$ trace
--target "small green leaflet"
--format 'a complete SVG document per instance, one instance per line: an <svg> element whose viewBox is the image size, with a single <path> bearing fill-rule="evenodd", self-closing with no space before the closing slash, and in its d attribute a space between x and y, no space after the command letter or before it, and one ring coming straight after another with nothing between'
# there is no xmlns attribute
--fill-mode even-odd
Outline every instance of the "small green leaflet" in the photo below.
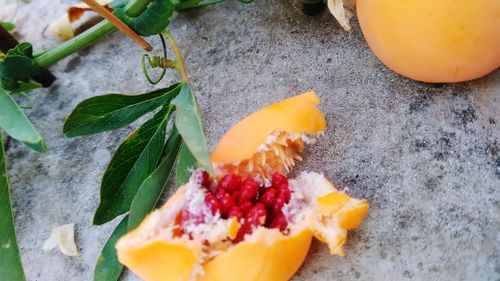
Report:
<svg viewBox="0 0 500 281"><path fill-rule="evenodd" d="M18 247L16 237L13 216L11 208L11 201L5 156L5 153L2 134L0 132L0 262L0 275L3 280L21 281L25 279Z"/></svg>
<svg viewBox="0 0 500 281"><path fill-rule="evenodd" d="M179 153L177 166L176 169L176 186L179 187L187 183L189 180L193 171L199 167L196 160L189 150L187 146L183 143Z"/></svg>
<svg viewBox="0 0 500 281"><path fill-rule="evenodd" d="M46 152L46 147L43 138L36 130L33 125L26 116L23 111L14 100L7 92L0 88L0 127L13 138L23 142L27 146L36 151L42 153Z"/></svg>
<svg viewBox="0 0 500 281"><path fill-rule="evenodd" d="M128 211L137 191L142 183L155 169L160 158L165 143L166 127L169 119L174 110L170 106L161 110L134 132L123 142L115 153L103 177L100 193L100 203L94 217L94 224L99 225L107 222Z"/></svg>
<svg viewBox="0 0 500 281"><path fill-rule="evenodd" d="M32 45L24 41L8 51L3 61L0 61L0 84L3 89L10 91L18 91L21 82L28 83L32 77L37 76L43 73L44 69L37 66L34 62Z"/></svg>
<svg viewBox="0 0 500 281"><path fill-rule="evenodd" d="M187 83L182 85L180 92L176 98L172 102L176 107L177 110L175 123L184 142L187 147L197 161L199 166L201 167L211 174L213 174L213 170L209 155L205 138L202 130L201 119L194 95Z"/></svg>
<svg viewBox="0 0 500 281"><path fill-rule="evenodd" d="M163 105L168 104L179 92L183 83L177 83L167 88L156 90L145 94L137 95L110 94L90 98L80 103L74 110L65 122L63 130L64 134L69 137L73 137L94 134L120 128L131 123L147 113Z"/></svg>
<svg viewBox="0 0 500 281"><path fill-rule="evenodd" d="M115 245L119 238L127 233L127 228L128 218L126 215L115 229L110 237L106 243L98 259L94 273L94 281L114 281L118 280L123 270L123 266L118 260Z"/></svg>
<svg viewBox="0 0 500 281"><path fill-rule="evenodd" d="M8 22L0 22L0 26L2 26L5 30L10 31L14 30L16 26L15 25L14 23Z"/></svg>
<svg viewBox="0 0 500 281"><path fill-rule="evenodd" d="M17 88L15 92L27 92L31 90L41 88L43 87L42 84L35 82L31 82L33 81L28 82L18 81L19 87L20 88Z"/></svg>
<svg viewBox="0 0 500 281"><path fill-rule="evenodd" d="M129 231L136 228L146 215L152 211L158 202L166 184L168 178L175 163L181 143L181 138L176 129L175 126L165 146L163 156L158 166L152 174L143 182L136 195L131 205L129 216L128 229Z"/></svg>
<svg viewBox="0 0 500 281"><path fill-rule="evenodd" d="M173 13L175 9L175 6L172 0L153 0L143 12L138 17L131 17L126 14L125 7L128 1L115 1L110 4L110 7L114 9L113 14L141 35L146 36L156 35L162 32L169 24Z"/></svg>

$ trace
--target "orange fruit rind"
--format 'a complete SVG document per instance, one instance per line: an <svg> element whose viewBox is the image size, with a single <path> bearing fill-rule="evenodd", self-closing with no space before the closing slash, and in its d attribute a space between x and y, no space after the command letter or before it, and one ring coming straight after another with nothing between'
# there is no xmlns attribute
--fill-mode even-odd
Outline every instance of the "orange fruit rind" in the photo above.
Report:
<svg viewBox="0 0 500 281"><path fill-rule="evenodd" d="M323 132L326 127L326 121L322 112L318 109L319 99L314 92L310 91L278 102L253 113L231 128L222 138L211 155L211 159L218 174L236 173L242 176L260 177L267 180L273 172L279 172L286 175L295 164L296 160L301 160L300 154L304 150L304 143L314 143L315 137Z"/></svg>
<svg viewBox="0 0 500 281"><path fill-rule="evenodd" d="M239 240L240 232L245 229L246 218L224 217L219 212L213 213L205 203L207 190L203 187L203 171L199 169L193 173L189 182L178 190L161 208L151 213L137 228L120 239L116 245L118 259L141 278L150 281L162 280L241 281L274 281L289 280L302 264L307 254L313 237L327 244L332 255L345 255L342 248L347 238L347 231L358 226L367 214L369 206L367 201L353 198L338 189L321 174L313 172L302 172L294 179L288 179L288 187L291 195L288 201L280 210L287 222L286 229L267 227L261 222ZM237 163L242 164L258 154L245 149L239 152L233 147L251 146L254 152L259 150L263 144L275 147L276 138L269 142L269 136L284 135L289 147L296 148L289 143L299 139L303 142L305 134L317 134L324 130L326 123L323 115L317 107L319 100L314 93L309 92L272 105L251 115L235 126L224 137L212 155L212 161L219 164L217 171L220 185L220 178L227 170L244 176L251 175L268 183L272 171L287 171L287 162L268 158L261 164L272 166L253 170L240 170ZM185 222L184 213L185 209L196 211L203 216L197 223ZM246 128L257 129L254 136L250 133L248 141L241 137ZM258 122L265 122L262 129L255 127ZM264 120L277 120L271 124Z"/></svg>
<svg viewBox="0 0 500 281"><path fill-rule="evenodd" d="M397 73L414 80L431 83L452 83L468 81L482 77L497 70L500 66L500 0L484 0L466 1L444 0L437 1L433 0L356 0L356 8L358 21L368 45L380 61L389 68Z"/></svg>

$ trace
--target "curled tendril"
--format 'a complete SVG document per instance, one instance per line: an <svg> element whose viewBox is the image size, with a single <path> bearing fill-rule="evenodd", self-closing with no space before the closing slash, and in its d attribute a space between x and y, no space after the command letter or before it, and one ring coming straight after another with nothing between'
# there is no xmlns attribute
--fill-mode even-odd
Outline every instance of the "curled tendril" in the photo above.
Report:
<svg viewBox="0 0 500 281"><path fill-rule="evenodd" d="M177 68L176 62L168 59L167 57L167 53L165 40L163 35L160 32L159 36L161 40L162 44L163 52L163 56L156 56L150 57L149 54L144 54L141 60L141 64L143 72L148 82L154 85L160 82L163 78L166 72L167 68ZM146 68L146 60L148 63L150 68L162 68L162 71L160 75L156 80L152 80Z"/></svg>

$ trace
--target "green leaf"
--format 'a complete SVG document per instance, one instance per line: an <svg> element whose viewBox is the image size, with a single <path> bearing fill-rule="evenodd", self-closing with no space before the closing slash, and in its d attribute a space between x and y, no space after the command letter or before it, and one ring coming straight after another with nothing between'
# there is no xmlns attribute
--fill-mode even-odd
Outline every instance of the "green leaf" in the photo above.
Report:
<svg viewBox="0 0 500 281"><path fill-rule="evenodd" d="M9 280L16 281L25 280L24 274L16 238L13 215L11 208L11 199L9 187L9 183L6 164L5 153L2 134L0 132L0 262L0 275L3 280Z"/></svg>
<svg viewBox="0 0 500 281"><path fill-rule="evenodd" d="M0 26L2 26L5 30L10 31L12 31L16 27L14 23L8 22L0 22Z"/></svg>
<svg viewBox="0 0 500 281"><path fill-rule="evenodd" d="M164 189L169 176L176 160L182 140L175 127L174 128L165 146L163 156L161 162L155 170L142 184L136 194L131 206L129 215L128 230L131 230L137 227L147 214L151 212L157 204Z"/></svg>
<svg viewBox="0 0 500 281"><path fill-rule="evenodd" d="M141 35L144 36L149 36L159 34L168 26L175 9L175 6L172 0L153 0L143 12L138 17L131 17L127 15L125 7L128 2L122 1L113 1L110 6L114 9L113 14Z"/></svg>
<svg viewBox="0 0 500 281"><path fill-rule="evenodd" d="M123 142L115 153L103 177L100 195L100 203L94 217L94 224L99 225L105 223L122 214L128 211L137 191L143 182L155 169L159 160L165 143L166 127L169 119L173 111L173 107L164 108L134 132Z"/></svg>
<svg viewBox="0 0 500 281"><path fill-rule="evenodd" d="M126 215L123 219L115 229L110 237L106 243L98 259L94 273L94 281L114 281L118 280L123 270L123 266L118 260L115 245L118 240L122 236L127 233L127 228L128 218Z"/></svg>
<svg viewBox="0 0 500 281"><path fill-rule="evenodd" d="M111 94L89 98L78 105L67 119L64 125L63 131L66 136L71 137L94 134L106 131L120 128L131 123L143 115L161 106L169 103L178 93L181 87L182 83L176 83L170 87L139 95L134 96L118 94Z"/></svg>
<svg viewBox="0 0 500 281"><path fill-rule="evenodd" d="M29 147L38 152L42 153L46 152L46 147L43 138L36 130L33 125L26 116L23 111L9 94L0 87L0 128L4 129L6 133L10 135L13 138L23 142Z"/></svg>
<svg viewBox="0 0 500 281"><path fill-rule="evenodd" d="M27 82L19 81L19 88L17 88L15 92L26 92L35 89L41 88L43 87L42 84L35 82Z"/></svg>
<svg viewBox="0 0 500 281"><path fill-rule="evenodd" d="M199 167L196 160L189 150L187 146L183 143L179 153L177 166L176 169L176 186L179 187L187 183L189 180L193 171Z"/></svg>
<svg viewBox="0 0 500 281"><path fill-rule="evenodd" d="M33 53L32 44L25 42L19 44L14 48L8 51L3 61L0 61L0 84L3 89L10 91L17 91L20 86L20 82L29 82L32 77L40 75L43 73L44 69L37 66L33 59Z"/></svg>
<svg viewBox="0 0 500 281"><path fill-rule="evenodd" d="M32 44L28 42L23 42L21 43L20 43L15 47L9 50L7 53L8 56L18 55L21 56L32 57L33 50L32 49Z"/></svg>
<svg viewBox="0 0 500 281"><path fill-rule="evenodd" d="M177 108L176 119L175 123L183 140L198 163L198 165L211 174L213 174L213 170L210 159L205 138L202 130L201 119L194 95L188 84L183 84L179 94L172 102Z"/></svg>

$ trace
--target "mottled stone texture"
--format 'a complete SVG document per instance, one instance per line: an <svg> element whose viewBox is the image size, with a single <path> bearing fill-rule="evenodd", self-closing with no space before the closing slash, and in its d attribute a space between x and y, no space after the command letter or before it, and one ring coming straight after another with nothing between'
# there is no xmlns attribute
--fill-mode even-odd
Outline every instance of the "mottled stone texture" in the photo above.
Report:
<svg viewBox="0 0 500 281"><path fill-rule="evenodd" d="M379 62L367 47L356 20L352 34L345 33L327 12L315 18L304 16L293 1L259 0L249 6L233 0L211 8L177 14L171 27L184 53L193 87L198 95L210 149L233 123L262 106L310 89L315 90L320 97L329 126L324 138L306 150L305 159L296 170L319 170L352 195L370 200L371 210L362 227L350 233L345 257L329 256L326 246L314 243L308 258L294 280L500 280L500 160L499 145L500 129L500 72L473 82L450 85L417 83L392 72ZM51 88L34 92L34 109L29 111L30 117L46 138L49 150L47 155L35 154L16 142L12 142L8 151L16 224L22 256L28 280L91 280L98 253L118 221L97 227L90 224L98 203L100 178L119 142L136 124L125 129L83 138L67 139L61 134L64 117L83 99L107 92L140 92L150 89L139 68L141 49L122 35L116 33L103 41L60 62L51 69L59 79ZM37 49L53 46L56 42L41 35L44 27L64 10L69 1L33 0L28 4L21 5L15 21L18 26L17 37L34 42ZM44 253L40 248L53 226L76 222L76 239L82 256L71 258L56 252ZM128 272L124 280L138 280ZM149 38L155 46L159 46L158 38ZM175 80L175 74L171 71L167 80Z"/></svg>

